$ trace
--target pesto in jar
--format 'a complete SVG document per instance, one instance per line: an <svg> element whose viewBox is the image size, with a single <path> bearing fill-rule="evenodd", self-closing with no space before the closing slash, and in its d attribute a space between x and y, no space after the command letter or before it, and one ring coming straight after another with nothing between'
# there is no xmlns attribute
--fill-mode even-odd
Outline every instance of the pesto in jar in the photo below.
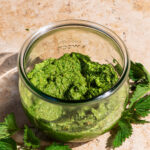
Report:
<svg viewBox="0 0 150 150"><path fill-rule="evenodd" d="M65 54L61 57L58 59L50 58L38 64L36 64L34 69L28 73L28 77L33 85L44 93L45 93L50 96L61 99L66 100L83 100L92 98L97 96L103 93L108 90L117 82L118 78L118 76L111 64L100 64L96 62L91 61L89 57L88 56L73 52L73 53L69 54Z"/></svg>
<svg viewBox="0 0 150 150"><path fill-rule="evenodd" d="M86 141L90 140L103 133L113 126L117 120L121 117L121 113L124 108L124 104L127 94L127 88L125 84L114 94L106 99L93 103L89 105L85 103L77 105L65 105L57 104L45 101L31 92L23 83L20 79L19 85L20 93L22 101L23 106L26 112L30 119L37 127L41 129L51 137L57 140L65 142L77 142ZM84 100L88 99L93 98L103 93L111 88L117 82L119 77L117 73L111 64L100 64L91 60L88 56L78 53L65 54L61 57L57 59L53 58L50 58L38 64L28 73L28 77L32 84L38 89L50 96L68 101L73 100L76 102L79 100L84 102Z"/></svg>

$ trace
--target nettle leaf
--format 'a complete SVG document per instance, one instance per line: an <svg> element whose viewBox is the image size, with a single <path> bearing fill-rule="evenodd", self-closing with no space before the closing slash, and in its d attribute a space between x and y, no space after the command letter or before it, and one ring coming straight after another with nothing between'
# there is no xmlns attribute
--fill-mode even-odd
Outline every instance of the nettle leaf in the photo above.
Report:
<svg viewBox="0 0 150 150"><path fill-rule="evenodd" d="M123 68L122 67L116 59L113 59L113 62L117 64L115 65L113 65L118 74L121 75L123 71Z"/></svg>
<svg viewBox="0 0 150 150"><path fill-rule="evenodd" d="M135 119L133 123L136 124L141 124L150 123L149 121L139 119Z"/></svg>
<svg viewBox="0 0 150 150"><path fill-rule="evenodd" d="M0 150L17 150L17 146L15 141L11 138L6 138L8 139L4 139L0 140Z"/></svg>
<svg viewBox="0 0 150 150"><path fill-rule="evenodd" d="M8 130L8 128L6 124L2 123L0 123L0 140L6 138L10 137L11 135Z"/></svg>
<svg viewBox="0 0 150 150"><path fill-rule="evenodd" d="M7 125L8 129L9 132L13 134L13 133L17 131L18 129L15 118L14 114L10 113L12 114L7 115L7 117L5 119L5 124Z"/></svg>
<svg viewBox="0 0 150 150"><path fill-rule="evenodd" d="M33 148L39 148L40 146L40 140L38 139L30 128L27 128L29 127L25 125L24 134L24 144L26 147Z"/></svg>
<svg viewBox="0 0 150 150"><path fill-rule="evenodd" d="M130 101L131 103L129 107L131 108L136 101L137 101L150 91L150 89L149 85L145 84L138 84L136 87L135 91L133 93L132 98L131 96Z"/></svg>
<svg viewBox="0 0 150 150"><path fill-rule="evenodd" d="M46 148L45 150L71 150L68 145L66 145L54 143L53 144Z"/></svg>
<svg viewBox="0 0 150 150"><path fill-rule="evenodd" d="M147 96L143 98L142 98L136 103L134 107L135 113L139 116L144 117L149 115L150 113L150 95L148 96Z"/></svg>
<svg viewBox="0 0 150 150"><path fill-rule="evenodd" d="M126 120L122 119L118 121L118 128L117 132L113 141L113 147L115 148L121 146L119 145L123 145L122 144L125 140L125 139L130 137L132 133L132 128L131 124Z"/></svg>
<svg viewBox="0 0 150 150"><path fill-rule="evenodd" d="M143 65L140 63L135 63L131 61L131 66L129 74L130 79L134 81L145 80L146 82L150 82L150 75Z"/></svg>
<svg viewBox="0 0 150 150"><path fill-rule="evenodd" d="M6 120L4 122L0 123L0 139L8 138L9 137L15 133L18 129L18 127L17 127L15 118L13 114L9 114L9 116L8 114L4 120Z"/></svg>

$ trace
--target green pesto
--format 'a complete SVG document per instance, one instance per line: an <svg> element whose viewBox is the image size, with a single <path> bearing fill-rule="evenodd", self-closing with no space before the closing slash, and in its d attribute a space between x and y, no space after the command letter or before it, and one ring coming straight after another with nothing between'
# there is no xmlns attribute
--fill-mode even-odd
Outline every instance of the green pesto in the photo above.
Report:
<svg viewBox="0 0 150 150"><path fill-rule="evenodd" d="M67 54L67 53L58 59L50 58L40 63L35 65L34 69L32 70L28 73L28 77L34 86L43 92L50 96L61 99L66 100L83 100L92 98L97 96L103 93L108 90L117 82L118 78L118 76L112 65L108 64L100 64L96 62L91 61L91 60L88 56L72 52L74 53Z"/></svg>

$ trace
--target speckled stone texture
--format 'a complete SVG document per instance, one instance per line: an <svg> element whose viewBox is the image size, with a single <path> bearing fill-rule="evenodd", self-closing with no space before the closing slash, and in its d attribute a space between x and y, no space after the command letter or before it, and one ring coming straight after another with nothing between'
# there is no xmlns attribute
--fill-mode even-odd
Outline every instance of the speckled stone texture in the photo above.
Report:
<svg viewBox="0 0 150 150"><path fill-rule="evenodd" d="M21 46L27 37L37 30L40 27L48 24L54 21L62 20L67 19L83 19L96 22L101 24L111 29L117 33L122 39L125 43L127 47L130 54L130 58L135 61L143 63L150 72L150 4L150 0L80 0L11 0L0 0L0 121L8 113L15 112L16 117L20 127L25 123L28 123L28 121L24 114L22 109L18 92L18 85L17 87L18 77L17 70L16 68L17 54ZM121 147L117 148L119 150L150 150L150 127L149 123L144 125L134 125L133 134ZM72 144L73 150L108 150L111 148L106 148L106 143L110 133L107 133L94 140L87 143L81 144ZM150 116L146 119L150 121ZM20 136L16 138L20 141Z"/></svg>

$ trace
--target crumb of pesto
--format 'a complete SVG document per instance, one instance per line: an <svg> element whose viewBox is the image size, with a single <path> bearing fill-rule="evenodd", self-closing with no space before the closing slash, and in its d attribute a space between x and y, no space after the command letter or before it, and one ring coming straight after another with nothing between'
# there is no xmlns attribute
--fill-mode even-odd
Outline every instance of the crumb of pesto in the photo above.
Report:
<svg viewBox="0 0 150 150"><path fill-rule="evenodd" d="M27 28L24 30L28 31L31 29Z"/></svg>
<svg viewBox="0 0 150 150"><path fill-rule="evenodd" d="M110 89L117 81L118 79L118 75L112 66L113 65L107 64L100 64L97 62L91 61L90 57L87 56L82 54L73 52L73 53L68 54L68 53L65 54L61 57L57 59L53 58L50 58L40 63L35 65L34 69L32 70L28 73L28 77L32 84L37 88L48 95L57 98L67 100L83 100L95 97Z"/></svg>

